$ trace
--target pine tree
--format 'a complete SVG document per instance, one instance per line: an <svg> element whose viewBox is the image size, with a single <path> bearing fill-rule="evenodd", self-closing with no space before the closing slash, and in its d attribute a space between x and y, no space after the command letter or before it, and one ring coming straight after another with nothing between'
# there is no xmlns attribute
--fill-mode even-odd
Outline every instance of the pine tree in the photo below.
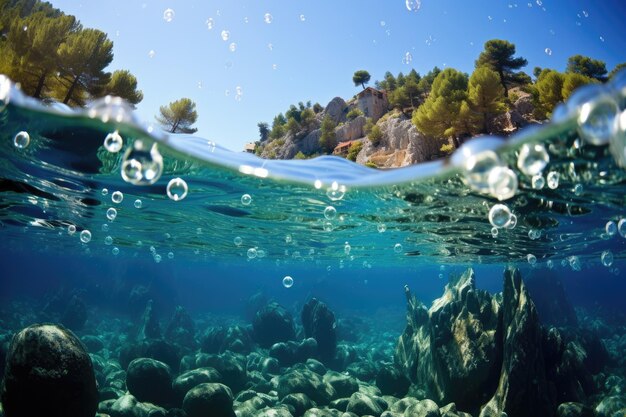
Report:
<svg viewBox="0 0 626 417"><path fill-rule="evenodd" d="M120 97L124 99L128 102L134 105L137 104L143 100L143 95L142 91L137 89L137 80L135 76L127 70L117 70L113 72L109 81L100 93L101 96L110 95Z"/></svg>
<svg viewBox="0 0 626 417"><path fill-rule="evenodd" d="M515 45L505 40L494 39L486 42L484 46L485 50L481 53L475 63L476 68L483 66L488 66L498 73L504 90L504 97L508 97L508 86L526 82L528 77L526 74L515 73L514 71L527 65L527 60L521 57L514 58L516 51Z"/></svg>
<svg viewBox="0 0 626 417"><path fill-rule="evenodd" d="M554 70L542 72L535 85L537 110L537 116L544 118L549 116L557 104L563 101L562 91L565 78L564 74Z"/></svg>
<svg viewBox="0 0 626 417"><path fill-rule="evenodd" d="M365 90L365 85L369 82L371 77L369 73L365 70L358 70L354 73L353 78L353 82L355 86L361 85Z"/></svg>
<svg viewBox="0 0 626 417"><path fill-rule="evenodd" d="M561 91L561 96L563 101L567 100L576 89L584 85L592 83L598 83L599 81L595 79L589 77L578 73L564 73L563 83Z"/></svg>
<svg viewBox="0 0 626 417"><path fill-rule="evenodd" d="M590 78L593 78L600 81L607 81L607 71L605 62L600 60L593 59L589 57L581 55L573 55L568 60L566 71L568 73L575 73L583 75Z"/></svg>
<svg viewBox="0 0 626 417"><path fill-rule="evenodd" d="M495 116L502 113L506 110L506 106L503 96L504 90L501 84L498 74L487 66L477 68L470 77L468 85L468 92L467 103L470 109L476 116L471 118L473 127L469 133L488 133L488 121ZM465 108L462 113L466 112Z"/></svg>
<svg viewBox="0 0 626 417"><path fill-rule="evenodd" d="M196 103L188 98L181 98L181 99L171 102L166 106L160 106L160 113L156 118L159 123L163 126L165 130L174 133L194 133L198 130L190 126L197 121Z"/></svg>
<svg viewBox="0 0 626 417"><path fill-rule="evenodd" d="M456 136L459 132L459 115L461 104L466 99L468 80L466 75L452 68L447 68L438 75L434 80L430 94L424 103L414 112L412 120L417 129L424 134L436 138L443 138L449 136Z"/></svg>
<svg viewBox="0 0 626 417"><path fill-rule="evenodd" d="M336 125L330 116L326 115L324 118L321 125L321 135L319 139L319 143L320 145L326 153L332 153L334 149L337 145L335 130Z"/></svg>

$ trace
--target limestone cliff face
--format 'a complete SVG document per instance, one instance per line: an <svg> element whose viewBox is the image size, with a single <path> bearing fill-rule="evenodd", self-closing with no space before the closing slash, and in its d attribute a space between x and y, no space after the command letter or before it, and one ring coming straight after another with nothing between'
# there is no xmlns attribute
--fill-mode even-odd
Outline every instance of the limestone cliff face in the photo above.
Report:
<svg viewBox="0 0 626 417"><path fill-rule="evenodd" d="M440 154L439 150L441 145L446 142L431 139L419 133L408 116L400 115L397 117L390 117L378 123L383 135L379 146L374 146L369 140L365 140L363 148L357 157L358 163L364 164L370 161L383 168L391 168L404 166L427 161L433 159Z"/></svg>

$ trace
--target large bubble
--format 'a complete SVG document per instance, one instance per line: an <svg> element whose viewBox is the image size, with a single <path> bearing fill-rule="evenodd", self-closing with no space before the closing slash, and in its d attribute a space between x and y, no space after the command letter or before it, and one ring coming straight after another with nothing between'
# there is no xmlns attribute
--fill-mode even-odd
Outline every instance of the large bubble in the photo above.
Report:
<svg viewBox="0 0 626 417"><path fill-rule="evenodd" d="M154 184L161 176L163 169L163 159L158 150L157 143L150 145L141 140L136 140L131 147L128 148L124 155L122 163L121 172L122 177L125 181L135 185L147 185Z"/></svg>

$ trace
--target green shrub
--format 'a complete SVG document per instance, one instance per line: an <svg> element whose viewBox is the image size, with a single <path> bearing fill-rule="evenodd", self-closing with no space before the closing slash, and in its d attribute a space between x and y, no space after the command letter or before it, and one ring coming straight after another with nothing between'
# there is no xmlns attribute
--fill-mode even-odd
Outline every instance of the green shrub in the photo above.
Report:
<svg viewBox="0 0 626 417"><path fill-rule="evenodd" d="M379 126L378 125L374 125L371 130L369 134L367 136L370 141L374 146L378 146L380 144L383 135L381 130Z"/></svg>
<svg viewBox="0 0 626 417"><path fill-rule="evenodd" d="M352 143L348 151L347 158L349 160L356 162L357 157L363 146L362 142L355 142L353 143Z"/></svg>
<svg viewBox="0 0 626 417"><path fill-rule="evenodd" d="M376 168L374 169L378 168L378 166L370 160L368 160L365 164L365 166L371 168Z"/></svg>
<svg viewBox="0 0 626 417"><path fill-rule="evenodd" d="M306 155L301 151L299 151L294 157L294 159L303 160L303 159L307 159Z"/></svg>
<svg viewBox="0 0 626 417"><path fill-rule="evenodd" d="M346 116L348 120L353 120L358 117L362 115L363 115L363 113L359 108L355 107L348 112Z"/></svg>
<svg viewBox="0 0 626 417"><path fill-rule="evenodd" d="M452 153L452 152L454 149L453 145L446 143L447 144L443 144L440 148L440 152L442 152L448 154Z"/></svg>

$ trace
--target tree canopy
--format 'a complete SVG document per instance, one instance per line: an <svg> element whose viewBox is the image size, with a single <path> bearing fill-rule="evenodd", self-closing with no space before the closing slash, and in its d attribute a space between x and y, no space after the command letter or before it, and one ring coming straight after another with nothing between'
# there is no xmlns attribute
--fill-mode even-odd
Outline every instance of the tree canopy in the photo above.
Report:
<svg viewBox="0 0 626 417"><path fill-rule="evenodd" d="M124 99L128 102L134 105L137 104L143 100L143 95L142 91L137 89L137 78L127 70L116 70L112 74L108 83L103 88L100 95L110 95L120 97Z"/></svg>
<svg viewBox="0 0 626 417"><path fill-rule="evenodd" d="M365 90L365 85L369 82L371 77L368 71L364 70L356 70L353 76L353 82L355 86L359 86L360 84Z"/></svg>
<svg viewBox="0 0 626 417"><path fill-rule="evenodd" d="M166 106L161 106L159 111L160 115L156 116L156 120L163 126L164 130L173 133L195 133L198 129L190 127L197 121L196 103L188 98L181 98L181 99L171 102Z"/></svg>
<svg viewBox="0 0 626 417"><path fill-rule="evenodd" d="M319 139L319 145L323 148L326 153L332 153L334 149L337 145L335 130L336 125L330 116L326 115L322 121L321 128L321 135Z"/></svg>
<svg viewBox="0 0 626 417"><path fill-rule="evenodd" d="M514 57L516 50L515 45L505 40L493 39L486 42L484 46L484 50L479 56L475 63L476 68L483 66L487 66L497 72L500 78L501 83L504 89L504 96L508 97L508 87L514 84L524 83L529 77L525 74L513 72L527 65L527 60L521 57Z"/></svg>
<svg viewBox="0 0 626 417"><path fill-rule="evenodd" d="M569 58L567 64L566 72L571 73L575 73L601 81L606 81L607 79L606 75L607 73L606 65L604 61L593 59L589 57L581 55L574 55Z"/></svg>
<svg viewBox="0 0 626 417"><path fill-rule="evenodd" d="M615 66L608 75L608 78L611 79L619 72L625 68L626 68L626 62L622 63L621 63Z"/></svg>
<svg viewBox="0 0 626 417"><path fill-rule="evenodd" d="M471 122L469 133L488 133L487 121L491 118L506 111L506 105L503 96L503 89L498 74L489 67L484 66L476 69L472 74L469 80L468 86L467 105L460 114L463 119L469 118Z"/></svg>

